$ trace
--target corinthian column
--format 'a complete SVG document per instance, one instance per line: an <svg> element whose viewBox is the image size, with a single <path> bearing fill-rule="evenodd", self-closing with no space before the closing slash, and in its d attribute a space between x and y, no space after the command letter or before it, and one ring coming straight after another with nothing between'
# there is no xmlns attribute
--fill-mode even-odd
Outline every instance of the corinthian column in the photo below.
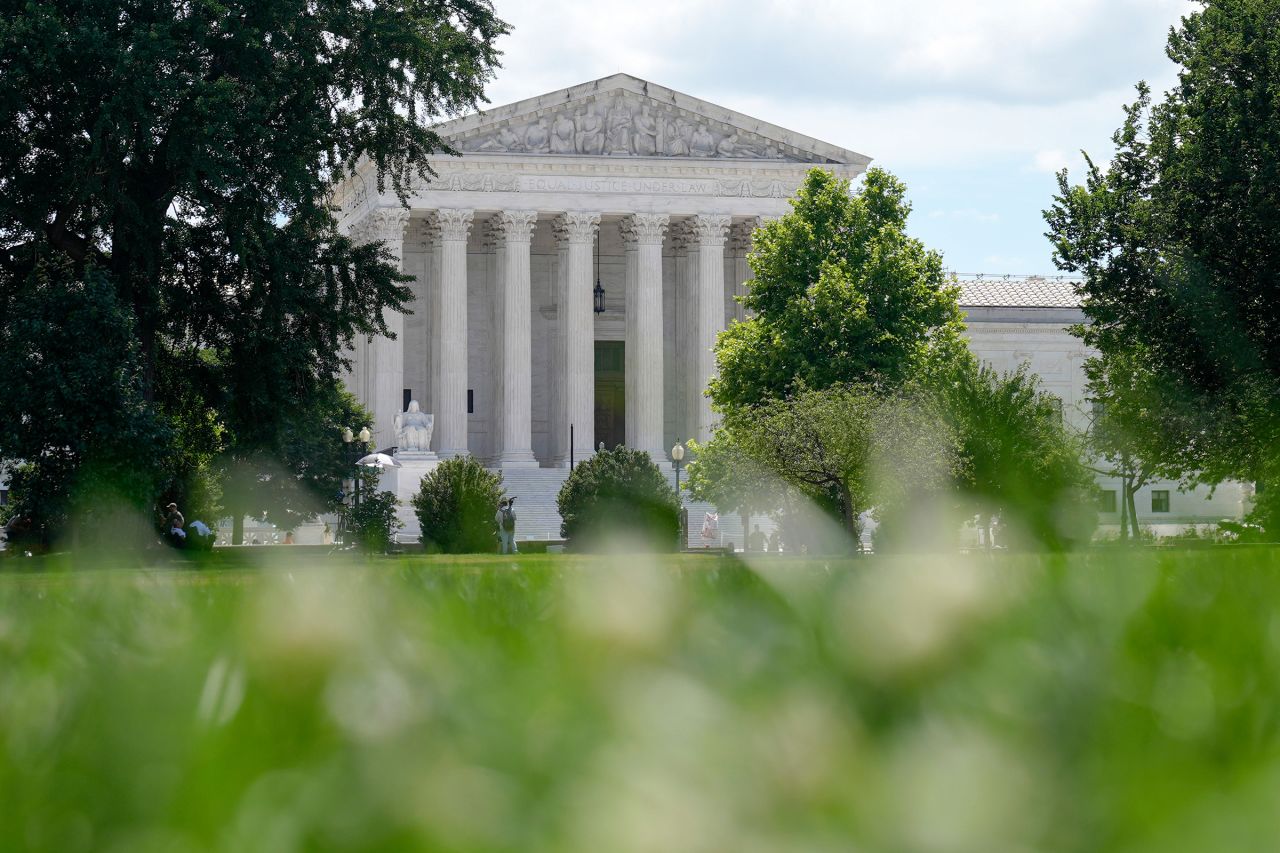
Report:
<svg viewBox="0 0 1280 853"><path fill-rule="evenodd" d="M668 221L667 214L633 214L622 221L622 235L627 247L626 338L626 442L631 448L648 452L655 462L662 464L666 460L664 446L662 251L664 234Z"/></svg>
<svg viewBox="0 0 1280 853"><path fill-rule="evenodd" d="M713 424L711 402L705 393L709 383L716 373L714 347L718 333L725 328L725 269L724 248L731 217L727 215L699 215L692 219L692 237L697 249L698 262L695 301L694 345L695 365L694 383L698 393L695 426L698 442L709 440Z"/></svg>
<svg viewBox="0 0 1280 853"><path fill-rule="evenodd" d="M537 215L536 211L502 211L494 217L502 260L499 287L501 306L501 349L502 397L500 401L502 431L497 456L498 466L505 468L538 467L532 449L531 416L531 320L530 242Z"/></svg>
<svg viewBox="0 0 1280 853"><path fill-rule="evenodd" d="M378 336L369 341L362 367L366 370L362 401L374 415L374 442L380 449L396 444L393 423L395 415L403 410L404 355L403 350L404 314L386 307L383 311L383 321L388 334ZM397 270L403 271L404 231L409 219L409 211L401 207L373 209L352 231L352 238L360 242L382 242L391 253Z"/></svg>
<svg viewBox="0 0 1280 853"><path fill-rule="evenodd" d="M437 212L439 277L436 297L438 301L437 321L432 321L439 340L433 343L433 382L435 410L435 440L439 456L446 457L465 455L468 450L467 392L468 379L467 268L467 241L473 218L473 211L468 209L441 209Z"/></svg>
<svg viewBox="0 0 1280 853"><path fill-rule="evenodd" d="M748 284L754 276L747 259L752 249L753 233L765 221L760 217L753 217L733 225L730 232L729 245L733 257L734 271L727 309L727 316L740 322L745 320L748 316L743 305L738 300L747 294Z"/></svg>
<svg viewBox="0 0 1280 853"><path fill-rule="evenodd" d="M592 212L567 212L556 220L556 234L560 250L561 264L558 299L558 329L552 371L561 377L556 409L553 413L551 429L560 436L556 447L565 449L554 458L556 466L565 467L569 460L569 426L573 426L573 458L583 461L594 452L594 342L592 256L593 243L600 221L600 214Z"/></svg>

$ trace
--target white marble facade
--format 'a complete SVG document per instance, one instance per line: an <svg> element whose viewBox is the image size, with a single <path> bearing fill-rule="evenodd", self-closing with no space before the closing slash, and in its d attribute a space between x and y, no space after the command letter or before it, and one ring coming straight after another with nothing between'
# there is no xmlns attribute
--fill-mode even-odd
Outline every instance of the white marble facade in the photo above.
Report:
<svg viewBox="0 0 1280 853"><path fill-rule="evenodd" d="M622 342L619 390L625 423L609 434L662 460L674 442L708 437L713 417L703 391L715 368L711 350L716 334L743 313L735 300L752 274L745 261L755 225L788 212L788 200L814 165L853 179L865 170L870 158L627 75L620 74L445 123L438 130L461 154L434 158L435 179L415 182L407 211L390 191L379 194L367 167L334 189L342 224L357 240L383 239L413 278L412 314L389 313L386 321L397 337L358 341L348 385L376 415L375 441L380 449L394 445L393 418L411 396L435 417L432 449L443 458L468 452L502 469L563 467L590 454L597 443L596 422L602 380L595 363L597 342ZM1084 426L1084 350L1065 328L1082 319L1069 283L970 282L962 288L972 347L980 357L1005 370L1025 361L1064 402L1064 418ZM1239 497L1231 490L1180 495L1168 484L1155 485L1171 489L1173 510L1145 520L1185 523L1239 514ZM606 311L594 313L592 291L598 281L605 291Z"/></svg>
<svg viewBox="0 0 1280 853"><path fill-rule="evenodd" d="M334 191L344 227L358 240L384 240L414 279L412 314L388 313L387 321L397 337L358 341L348 385L376 415L375 441L380 448L394 445L392 419L410 396L435 415L433 448L442 458L468 452L499 468L562 467L596 447L596 342L622 341L623 426L609 434L660 459L676 441L709 436L713 415L702 391L715 369L711 348L719 331L742 313L733 297L743 290L751 230L764 219L781 215L809 169L816 164L852 179L865 170L870 158L626 75L615 76L453 121L438 130L462 155L434 159L435 179L415 184L407 211L391 193L377 194L372 175L363 169ZM592 311L596 281L604 288L606 311Z"/></svg>

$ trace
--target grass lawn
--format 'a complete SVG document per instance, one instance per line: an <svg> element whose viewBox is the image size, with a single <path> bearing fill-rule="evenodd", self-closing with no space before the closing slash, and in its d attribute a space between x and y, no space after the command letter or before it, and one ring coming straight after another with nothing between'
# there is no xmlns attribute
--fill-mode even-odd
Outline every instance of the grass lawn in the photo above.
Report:
<svg viewBox="0 0 1280 853"><path fill-rule="evenodd" d="M349 558L262 547L141 567L124 558L93 565L60 557L0 565L0 850L78 852L556 850L561 851L1252 851L1280 847L1280 552L1270 549L1087 554L1063 558L879 558L834 562L763 558L753 565L718 557Z"/></svg>

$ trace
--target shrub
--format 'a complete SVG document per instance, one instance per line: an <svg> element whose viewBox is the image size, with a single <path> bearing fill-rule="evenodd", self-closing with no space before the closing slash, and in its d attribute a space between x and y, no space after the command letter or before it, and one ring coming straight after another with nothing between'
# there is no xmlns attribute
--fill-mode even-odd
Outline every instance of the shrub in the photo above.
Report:
<svg viewBox="0 0 1280 853"><path fill-rule="evenodd" d="M461 456L444 461L422 481L420 491L413 497L412 504L422 530L422 541L428 548L446 553L481 553L494 551L496 543L495 515L504 493L501 475L489 472L471 456Z"/></svg>
<svg viewBox="0 0 1280 853"><path fill-rule="evenodd" d="M370 493L362 499L359 505L351 510L351 523L361 549L370 553L384 553L388 550L393 535L402 525L396 515L398 501L394 493L387 491Z"/></svg>
<svg viewBox="0 0 1280 853"><path fill-rule="evenodd" d="M561 533L575 550L589 549L609 538L622 536L639 540L654 550L671 550L676 546L679 529L679 501L673 488L646 452L620 448L601 451L576 467L559 492L557 503L562 520Z"/></svg>

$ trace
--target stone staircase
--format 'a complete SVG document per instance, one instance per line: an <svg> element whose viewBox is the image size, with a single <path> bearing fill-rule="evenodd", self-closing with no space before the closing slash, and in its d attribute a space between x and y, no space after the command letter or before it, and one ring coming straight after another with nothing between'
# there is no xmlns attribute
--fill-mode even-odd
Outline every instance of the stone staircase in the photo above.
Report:
<svg viewBox="0 0 1280 853"><path fill-rule="evenodd" d="M556 498L569 473L568 468L529 468L525 469L508 469L500 471L507 496L516 498L516 541L537 540L559 540L561 520L556 503Z"/></svg>
<svg viewBox="0 0 1280 853"><path fill-rule="evenodd" d="M561 520L556 505L556 498L569 472L560 468L503 469L503 484L508 496L516 497L517 541L559 540ZM706 514L714 508L710 504L691 500L685 494L685 505L689 511L690 547L728 547L731 543L736 550L743 550L745 540L739 515L721 513L719 525L720 536L717 542L708 542L702 538L701 533ZM774 530L772 520L764 517L754 517L751 524L759 524L766 536ZM666 472L670 485L675 486L675 475L672 469Z"/></svg>

